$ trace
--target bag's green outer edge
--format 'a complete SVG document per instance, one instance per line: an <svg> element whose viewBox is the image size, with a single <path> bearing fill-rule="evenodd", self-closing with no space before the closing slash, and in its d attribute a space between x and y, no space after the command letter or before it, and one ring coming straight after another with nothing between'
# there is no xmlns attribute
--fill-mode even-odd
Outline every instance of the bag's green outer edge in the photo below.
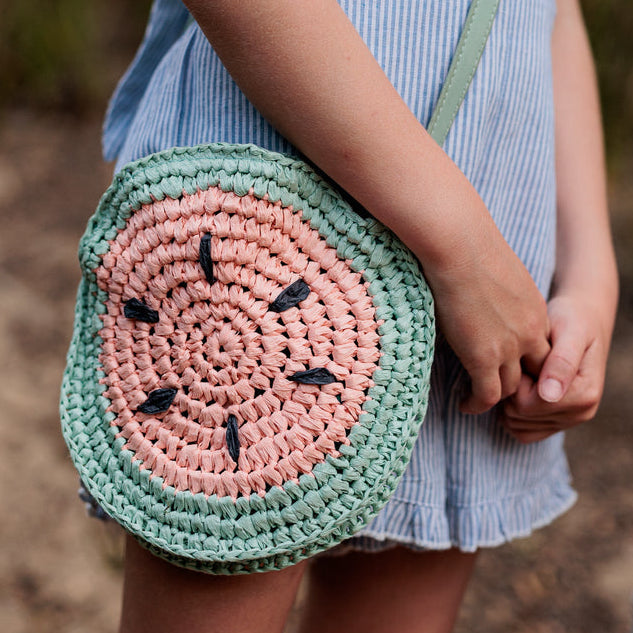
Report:
<svg viewBox="0 0 633 633"><path fill-rule="evenodd" d="M334 186L303 161L254 146L217 143L189 148L176 148L150 155L124 167L103 196L80 242L80 261L84 275L79 288L74 330L63 380L60 406L63 435L84 484L100 505L147 548L180 566L217 574L242 573L280 569L321 551L356 533L378 513L397 486L408 461L426 410L434 342L433 300L413 253L386 227L373 218L356 214ZM104 377L98 360L105 293L98 289L94 272L111 241L130 215L143 204L169 197L176 199L216 185L243 196L253 189L255 195L301 210L304 218L370 283L368 290L376 307L376 318L385 320L378 328L382 355L359 420L349 433L350 446L341 446L342 456L314 466L313 475L301 475L298 484L287 482L282 488L273 488L262 498L256 494L236 500L163 488L162 479L142 470L130 451L121 450L125 438L119 438L100 379ZM313 518L323 500L316 491L317 483L323 483L322 494L336 499L325 525ZM328 479L334 471L342 472L341 490L333 490ZM370 487L358 483L358 469L363 471ZM369 494L376 500L370 507L364 499ZM225 539L230 539L234 549L227 550ZM289 527L272 529L284 522Z"/></svg>

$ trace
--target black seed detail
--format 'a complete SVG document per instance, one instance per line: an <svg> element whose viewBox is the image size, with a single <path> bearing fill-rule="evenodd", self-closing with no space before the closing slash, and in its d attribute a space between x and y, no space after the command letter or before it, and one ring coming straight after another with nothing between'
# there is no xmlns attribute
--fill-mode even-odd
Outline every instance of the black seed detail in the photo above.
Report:
<svg viewBox="0 0 633 633"><path fill-rule="evenodd" d="M238 430L237 419L235 415L229 414L227 423L226 436L226 440L229 453L233 461L237 463L240 452L240 444L238 434Z"/></svg>
<svg viewBox="0 0 633 633"><path fill-rule="evenodd" d="M124 309L124 317L150 323L157 323L159 320L159 314L157 311L150 308L144 303L136 298L133 298L125 302Z"/></svg>
<svg viewBox="0 0 633 633"><path fill-rule="evenodd" d="M207 233L202 237L200 245L199 260L201 266L209 283L213 283L214 281L211 247L211 234Z"/></svg>
<svg viewBox="0 0 633 633"><path fill-rule="evenodd" d="M306 282L303 279L299 278L280 293L270 305L270 310L277 312L281 312L290 308L307 298L310 293L310 288Z"/></svg>
<svg viewBox="0 0 633 633"><path fill-rule="evenodd" d="M176 395L178 389L172 388L162 388L150 392L146 401L138 407L138 411L147 414L156 414L168 410Z"/></svg>
<svg viewBox="0 0 633 633"><path fill-rule="evenodd" d="M329 384L337 381L336 377L326 368L313 368L311 369L297 372L287 377L287 379L304 384Z"/></svg>

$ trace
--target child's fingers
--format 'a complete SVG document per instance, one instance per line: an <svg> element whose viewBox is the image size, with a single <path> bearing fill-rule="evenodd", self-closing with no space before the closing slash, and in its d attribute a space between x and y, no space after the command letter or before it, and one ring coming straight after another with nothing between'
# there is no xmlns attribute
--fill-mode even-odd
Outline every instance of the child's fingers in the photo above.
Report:
<svg viewBox="0 0 633 633"><path fill-rule="evenodd" d="M522 380L522 370L520 362L516 360L515 362L507 362L497 369L492 367L471 376L471 392L460 406L461 413L480 414L490 409L502 400L514 394L517 390Z"/></svg>
<svg viewBox="0 0 633 633"><path fill-rule="evenodd" d="M480 372L471 377L471 392L462 402L460 406L460 412L468 414L480 414L492 408L501 399L502 387L499 372L491 368L485 372Z"/></svg>
<svg viewBox="0 0 633 633"><path fill-rule="evenodd" d="M535 428L551 423L558 424L560 429L571 427L594 418L601 398L604 381L604 372L605 356L598 343L594 343L584 353L579 368L563 398L557 402L547 402L538 394L538 384L534 383L529 377L524 375L515 394L504 401L504 424L512 424L517 428L526 428L530 425ZM520 426L519 421L523 421L527 426Z"/></svg>
<svg viewBox="0 0 633 633"><path fill-rule="evenodd" d="M539 397L546 402L554 403L560 401L565 395L578 372L581 362L589 344L586 333L581 323L570 321L558 325L552 331L552 349L545 361L539 375L537 387Z"/></svg>
<svg viewBox="0 0 633 633"><path fill-rule="evenodd" d="M517 418L513 418L506 415L502 421L503 425L508 429L514 432L535 431L540 432L547 431L551 431L553 432L561 430L564 426L559 422L545 419L541 420L528 420Z"/></svg>
<svg viewBox="0 0 633 633"><path fill-rule="evenodd" d="M474 370L468 372L471 379L471 393L463 401L459 408L462 413L479 414L489 410L503 399L507 398L516 392L522 380L522 368L521 363L527 359L537 375L550 353L550 345L545 337L534 337L529 350L522 358L510 356L506 359L499 359L500 365L490 361Z"/></svg>
<svg viewBox="0 0 633 633"><path fill-rule="evenodd" d="M500 374L502 389L501 399L504 399L510 396L516 392L520 383L522 376L522 370L520 362L504 364L500 369Z"/></svg>
<svg viewBox="0 0 633 633"><path fill-rule="evenodd" d="M521 431L517 431L509 430L510 434L518 441L523 444L528 444L543 440L560 431L560 429L553 429L555 430L535 431L531 430Z"/></svg>
<svg viewBox="0 0 633 633"><path fill-rule="evenodd" d="M525 371L531 376L535 377L539 376L545 362L551 351L551 347L549 341L551 329L549 321L544 336L539 337L525 353L521 359L521 363Z"/></svg>

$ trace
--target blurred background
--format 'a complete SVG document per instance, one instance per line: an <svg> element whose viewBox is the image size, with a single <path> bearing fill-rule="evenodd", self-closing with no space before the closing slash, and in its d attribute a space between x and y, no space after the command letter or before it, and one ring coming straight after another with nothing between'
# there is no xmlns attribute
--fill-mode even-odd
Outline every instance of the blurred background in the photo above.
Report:
<svg viewBox="0 0 633 633"><path fill-rule="evenodd" d="M72 326L74 295L79 276L76 254L78 240L112 174L100 156L100 127L107 99L139 43L149 8L149 1L21 0L0 0L0 358L0 486L2 505L0 527L0 631L8 633L81 632L103 633L116 631L121 589L122 540L117 530L87 518L75 496L76 476L60 434L57 407L59 387ZM633 321L633 5L630 0L582 0L599 73L609 162L610 200L621 275L621 300L603 405L596 420L568 433L567 445L579 501L562 519L532 536L497 549L484 551L461 613L456 633L630 633L632 625L633 599Z"/></svg>

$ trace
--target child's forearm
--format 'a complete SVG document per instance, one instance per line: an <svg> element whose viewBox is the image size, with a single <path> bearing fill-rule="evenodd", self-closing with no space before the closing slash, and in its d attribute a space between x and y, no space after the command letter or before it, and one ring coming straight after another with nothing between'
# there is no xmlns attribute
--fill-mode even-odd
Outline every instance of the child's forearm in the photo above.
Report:
<svg viewBox="0 0 633 633"><path fill-rule="evenodd" d="M617 276L608 218L604 156L597 83L589 44L577 0L559 0L557 17L552 40L554 85L556 112L556 163L558 199L558 250L554 293L561 294L569 292L584 293L593 297L594 304L600 306L604 321L610 335L617 299Z"/></svg>
<svg viewBox="0 0 633 633"><path fill-rule="evenodd" d="M469 244L463 239L464 227L484 223L491 231L490 220L483 204L476 205L464 198L473 194L470 185L448 157L434 142L397 93L335 0L185 0L187 5L231 74L258 110L288 139L374 215L402 238L429 270L468 250ZM437 214L436 210L448 195L453 196L451 214Z"/></svg>

